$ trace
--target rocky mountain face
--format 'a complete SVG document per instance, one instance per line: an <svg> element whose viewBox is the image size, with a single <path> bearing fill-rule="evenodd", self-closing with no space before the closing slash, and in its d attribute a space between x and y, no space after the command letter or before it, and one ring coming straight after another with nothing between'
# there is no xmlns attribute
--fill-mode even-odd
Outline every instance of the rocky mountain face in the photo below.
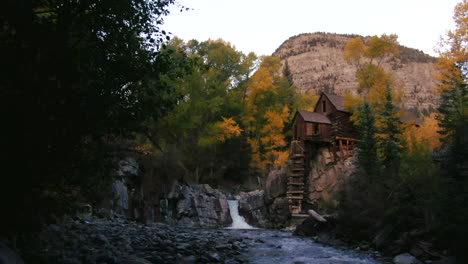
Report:
<svg viewBox="0 0 468 264"><path fill-rule="evenodd" d="M355 79L356 66L347 63L343 58L342 54L346 43L358 35L343 35L323 33L315 33L311 34L303 34L292 37L286 41L274 52L273 56L281 58L283 63L283 74L287 75L302 93L312 89L318 92L326 92L341 95L348 90L356 92L357 83ZM436 70L433 64L436 59L417 50L401 46L399 58L389 59L382 66L395 77L397 84L403 92L403 107L410 110L417 110L424 114L434 111L438 104L438 97L435 91L436 83L433 76Z"/></svg>

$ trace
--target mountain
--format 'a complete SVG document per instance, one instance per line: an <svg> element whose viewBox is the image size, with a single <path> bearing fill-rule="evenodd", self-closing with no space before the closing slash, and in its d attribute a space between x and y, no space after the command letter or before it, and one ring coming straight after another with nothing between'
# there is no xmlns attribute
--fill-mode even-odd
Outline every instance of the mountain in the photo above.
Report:
<svg viewBox="0 0 468 264"><path fill-rule="evenodd" d="M346 43L358 35L348 35L324 33L311 33L294 36L290 38L283 43L272 55L281 59L283 63L283 74L288 76L301 93L312 89L319 92L333 93L341 96L346 90L356 91L357 83L355 79L356 66L347 63L343 58L342 54ZM403 108L427 114L437 109L439 97L435 91L436 83L433 76L436 71L434 63L436 59L418 50L400 46L400 57L388 59L382 65L387 71L393 74L398 85L403 90Z"/></svg>

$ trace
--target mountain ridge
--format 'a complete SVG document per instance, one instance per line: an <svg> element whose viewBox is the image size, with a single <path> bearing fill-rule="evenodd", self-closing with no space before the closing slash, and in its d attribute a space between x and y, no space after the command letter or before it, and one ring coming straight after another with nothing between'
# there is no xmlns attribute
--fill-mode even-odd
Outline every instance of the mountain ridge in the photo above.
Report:
<svg viewBox="0 0 468 264"><path fill-rule="evenodd" d="M348 63L344 59L342 55L346 42L360 35L354 34L341 34L318 32L316 33L304 33L290 37L279 46L272 55L281 59L283 64L283 76L286 71L293 84L303 93L311 89L318 93L323 92L341 95L346 91L357 92L357 83L355 79L356 66ZM433 64L437 59L419 50L399 45L400 56L393 58L388 58L382 65L386 71L392 73L395 78L397 85L402 91L404 108L427 115L438 107L438 96L435 89L437 84L433 76L437 70ZM361 37L365 40L370 37Z"/></svg>

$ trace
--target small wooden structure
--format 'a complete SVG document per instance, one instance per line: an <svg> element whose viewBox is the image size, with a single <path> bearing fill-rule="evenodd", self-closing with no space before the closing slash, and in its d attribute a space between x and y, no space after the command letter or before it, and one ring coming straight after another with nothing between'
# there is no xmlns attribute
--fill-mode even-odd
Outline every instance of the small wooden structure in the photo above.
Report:
<svg viewBox="0 0 468 264"><path fill-rule="evenodd" d="M294 133L293 140L304 141L327 142L331 142L331 130L332 124L330 120L324 115L320 113L315 112L311 112L303 110L298 110L295 115L293 121Z"/></svg>
<svg viewBox="0 0 468 264"><path fill-rule="evenodd" d="M298 110L294 117L292 126L293 130L293 140L291 146L290 171L291 171L288 181L288 186L287 195L289 202L290 210L293 215L300 215L303 210L302 205L306 196L307 177L309 173L309 164L315 149L321 146L326 146L331 149L335 160L343 160L353 155L354 145L357 140L357 133L350 119L351 114L343 107L343 98L340 96L322 93L315 107L313 112L302 110Z"/></svg>

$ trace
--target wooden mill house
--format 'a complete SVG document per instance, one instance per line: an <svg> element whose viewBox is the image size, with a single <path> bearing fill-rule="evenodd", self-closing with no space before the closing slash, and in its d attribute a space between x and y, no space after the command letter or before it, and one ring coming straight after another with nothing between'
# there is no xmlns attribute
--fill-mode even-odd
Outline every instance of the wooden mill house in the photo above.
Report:
<svg viewBox="0 0 468 264"><path fill-rule="evenodd" d="M315 107L313 112L302 110L298 110L295 115L292 123L293 135L293 140L291 145L290 174L288 178L288 182L287 197L289 201L290 212L294 215L302 212L304 203L306 198L306 184L313 184L307 182L308 175L310 170L310 161L315 150L321 147L328 147L335 160L343 160L352 155L355 142L358 141L355 129L350 119L350 114L343 106L343 99L341 96L322 93Z"/></svg>

